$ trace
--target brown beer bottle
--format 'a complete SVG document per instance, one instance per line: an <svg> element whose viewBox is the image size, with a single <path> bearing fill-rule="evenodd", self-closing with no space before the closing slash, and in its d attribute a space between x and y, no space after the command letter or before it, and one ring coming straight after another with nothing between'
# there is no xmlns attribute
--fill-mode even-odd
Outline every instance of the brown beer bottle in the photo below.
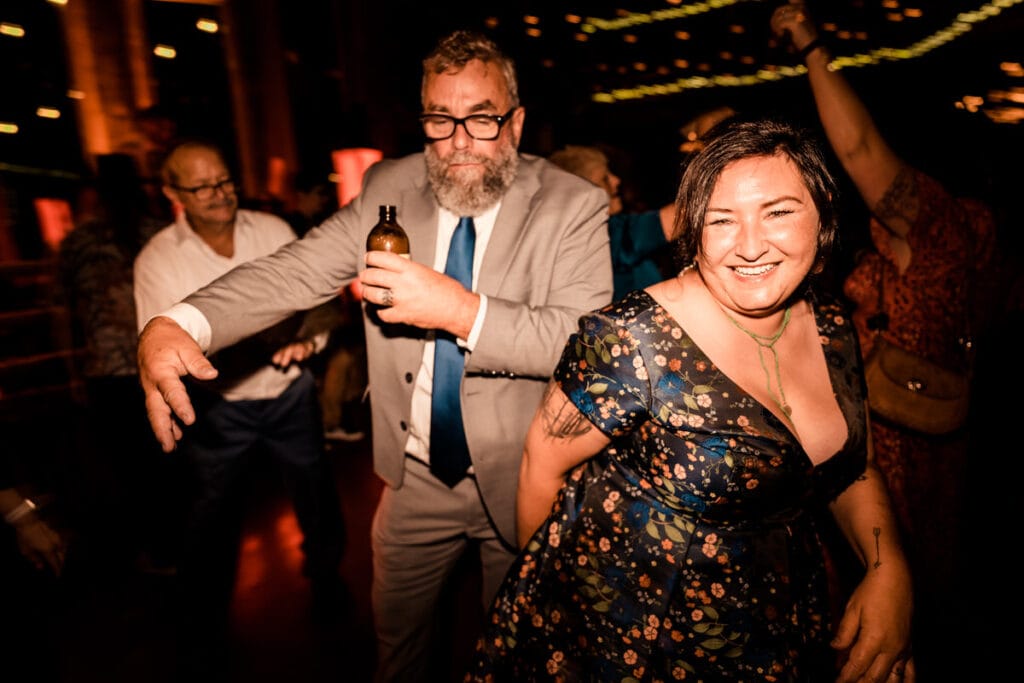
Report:
<svg viewBox="0 0 1024 683"><path fill-rule="evenodd" d="M379 221L368 234L366 245L367 251L389 251L409 258L410 249L408 236L404 230L398 223L396 219L396 205L379 205Z"/></svg>

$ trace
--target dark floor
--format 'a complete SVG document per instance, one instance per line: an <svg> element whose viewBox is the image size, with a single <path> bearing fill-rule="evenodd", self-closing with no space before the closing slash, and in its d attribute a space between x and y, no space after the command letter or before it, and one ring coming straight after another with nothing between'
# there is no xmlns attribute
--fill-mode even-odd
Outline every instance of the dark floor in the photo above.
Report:
<svg viewBox="0 0 1024 683"><path fill-rule="evenodd" d="M319 626L310 619L307 584L300 574L299 536L295 520L279 481L270 468L258 469L252 483L232 618L232 664L226 683L372 681L376 655L369 601L371 574L369 529L381 482L373 475L369 439L355 444L337 443L328 448L348 529L348 547L342 571L355 599L354 611L335 627ZM63 683L171 683L176 658L171 626L173 577L139 570L133 562L93 548L83 537L73 538L66 571L60 579L40 575L28 568L14 549L11 530L0 523L0 682ZM1014 427L1020 420L1018 403L1005 390L1022 384L1024 365L1014 360L1019 352L1018 317L979 366L979 382L973 410L985 417L974 441L967 481L966 546L958 550L964 566L964 581L949 595L948 615L939 615L949 646L931 658L942 671L938 676L918 676L918 683L937 681L1002 681L1020 660L1020 625L1024 608L1024 591L1015 551L1024 516L1020 487L1024 472ZM0 453L19 453L54 465L40 474L39 480L63 482L63 489L83 489L82 470L60 458L46 457L49 452L81 452L75 429L57 421L0 422ZM452 642L439 648L440 682L460 680L477 629L479 579L468 562L455 579L457 586L442 615ZM105 528L134 511L119 504L98 517L94 526Z"/></svg>
<svg viewBox="0 0 1024 683"><path fill-rule="evenodd" d="M348 529L349 542L342 570L354 597L354 610L335 626L320 625L311 618L308 584L301 574L300 532L282 487L269 468L255 472L241 550L232 614L230 681L300 681L308 683L373 680L375 648L369 599L371 576L369 529L381 484L373 473L368 439L354 444L338 443L329 447ZM79 543L59 580L27 575L12 579L11 565L0 574L9 589L19 579L26 590L0 592L0 669L0 681L28 680L67 683L171 682L174 678L175 648L171 627L173 576L112 562L109 558L93 557ZM446 656L439 657L439 680L459 680L475 632L478 582L469 563L461 569L459 589L453 593L455 609L447 611L446 631L455 635ZM26 676L8 678L5 672Z"/></svg>

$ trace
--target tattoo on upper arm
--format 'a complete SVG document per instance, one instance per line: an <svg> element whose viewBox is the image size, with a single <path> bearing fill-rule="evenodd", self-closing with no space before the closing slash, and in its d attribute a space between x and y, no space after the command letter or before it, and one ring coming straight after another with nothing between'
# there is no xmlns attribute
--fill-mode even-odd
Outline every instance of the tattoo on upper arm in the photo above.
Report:
<svg viewBox="0 0 1024 683"><path fill-rule="evenodd" d="M879 527L873 527L873 533L875 541L876 559L873 565L874 569L880 567L881 563L880 558L880 553L879 538L881 531Z"/></svg>
<svg viewBox="0 0 1024 683"><path fill-rule="evenodd" d="M902 166L888 189L873 209L873 213L882 223L887 224L894 218L901 219L909 224L914 224L919 212L919 197L913 172L908 166Z"/></svg>
<svg viewBox="0 0 1024 683"><path fill-rule="evenodd" d="M557 388L556 383L550 382L546 390L542 408L542 417L547 434L552 437L566 439L577 437L587 433L593 426L575 407L569 400L551 400Z"/></svg>

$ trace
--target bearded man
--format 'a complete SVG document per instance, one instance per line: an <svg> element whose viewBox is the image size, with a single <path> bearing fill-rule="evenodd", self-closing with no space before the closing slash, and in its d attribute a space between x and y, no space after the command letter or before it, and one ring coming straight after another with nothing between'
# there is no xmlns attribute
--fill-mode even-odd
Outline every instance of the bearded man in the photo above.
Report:
<svg viewBox="0 0 1024 683"><path fill-rule="evenodd" d="M467 548L480 550L483 606L488 607L516 553L515 496L526 430L578 315L610 302L613 281L607 231L608 197L602 190L538 157L517 152L524 122L513 62L484 36L460 30L442 39L424 61L421 122L426 140L424 153L378 163L368 171L360 196L301 238L272 254L239 267L149 321L139 339L139 366L151 425L164 450L170 451L195 414L180 376L212 379L217 371L204 357L294 313L326 301L358 274L363 284L375 471L386 482L373 522L373 609L378 642L377 680L436 681L430 666L439 596L446 580ZM365 250L365 239L384 204L394 205L411 242L410 258Z"/></svg>

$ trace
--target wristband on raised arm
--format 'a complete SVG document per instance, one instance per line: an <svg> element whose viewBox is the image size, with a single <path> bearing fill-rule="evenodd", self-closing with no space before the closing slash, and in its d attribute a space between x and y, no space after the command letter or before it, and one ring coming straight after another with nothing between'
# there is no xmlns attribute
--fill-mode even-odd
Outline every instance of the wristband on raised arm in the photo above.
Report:
<svg viewBox="0 0 1024 683"><path fill-rule="evenodd" d="M816 37L804 46L803 48L799 49L797 53L801 61L805 61L809 54L819 47L824 47L825 45L820 37Z"/></svg>

